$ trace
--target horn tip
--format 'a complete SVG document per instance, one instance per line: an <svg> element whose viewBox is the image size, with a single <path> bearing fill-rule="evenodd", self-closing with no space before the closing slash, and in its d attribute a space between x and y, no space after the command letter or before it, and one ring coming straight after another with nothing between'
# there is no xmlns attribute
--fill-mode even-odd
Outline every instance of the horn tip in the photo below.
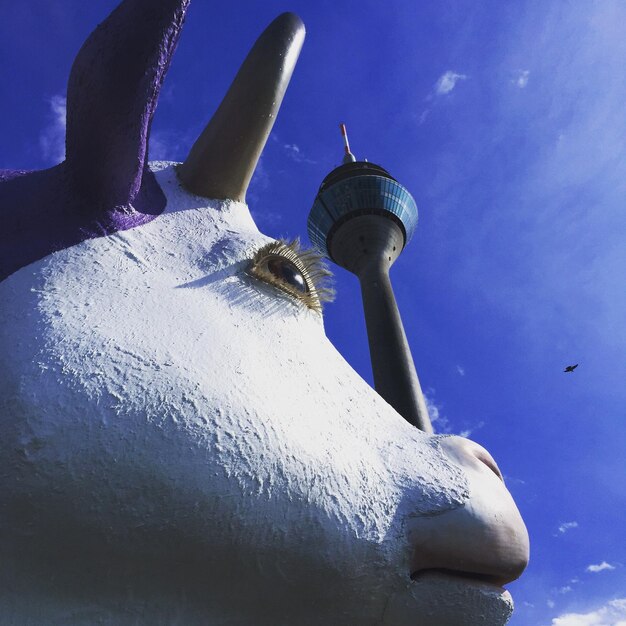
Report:
<svg viewBox="0 0 626 626"><path fill-rule="evenodd" d="M284 12L275 18L270 25L269 28L276 28L281 30L286 33L290 33L293 37L300 34L304 35L306 31L305 26L301 18L296 14L292 12Z"/></svg>

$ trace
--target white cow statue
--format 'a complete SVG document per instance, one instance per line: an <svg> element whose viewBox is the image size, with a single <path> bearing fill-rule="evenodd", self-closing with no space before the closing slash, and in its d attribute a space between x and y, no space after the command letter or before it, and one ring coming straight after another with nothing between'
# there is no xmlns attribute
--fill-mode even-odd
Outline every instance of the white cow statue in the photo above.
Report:
<svg viewBox="0 0 626 626"><path fill-rule="evenodd" d="M520 575L529 559L527 530L491 456L477 444L459 437L428 435L410 425L351 369L325 336L321 312L325 272L318 259L295 244L275 242L258 231L245 204L245 192L283 96L305 35L298 17L284 13L265 30L244 63L224 101L183 164L147 163L147 141L159 91L180 32L189 0L125 0L86 40L74 63L68 85L67 158L48 171L0 171L0 623L10 625L84 625L497 626L507 623L513 600L503 586Z"/></svg>

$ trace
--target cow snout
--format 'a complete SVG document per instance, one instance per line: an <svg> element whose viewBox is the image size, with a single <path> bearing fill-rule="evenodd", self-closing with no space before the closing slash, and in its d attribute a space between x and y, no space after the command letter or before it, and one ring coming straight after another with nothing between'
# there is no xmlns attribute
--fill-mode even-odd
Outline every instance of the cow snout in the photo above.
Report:
<svg viewBox="0 0 626 626"><path fill-rule="evenodd" d="M448 458L466 473L471 497L460 507L437 515L417 517L409 522L409 538L413 552L411 562L411 576L415 579L434 573L456 576L501 586L518 578L526 567L529 557L529 542L527 530L519 512L504 482L501 472L491 455L479 444L460 437L441 437L440 442L441 448Z"/></svg>

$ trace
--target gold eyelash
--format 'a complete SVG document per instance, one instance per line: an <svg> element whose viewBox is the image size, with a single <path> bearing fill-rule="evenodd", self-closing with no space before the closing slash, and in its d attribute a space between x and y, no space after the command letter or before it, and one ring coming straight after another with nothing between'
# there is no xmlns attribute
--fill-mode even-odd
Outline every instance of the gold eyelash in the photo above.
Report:
<svg viewBox="0 0 626 626"><path fill-rule="evenodd" d="M323 257L314 250L309 248L303 248L298 238L291 241L279 240L268 244L257 251L247 271L251 275L279 289L300 300L309 308L318 312L322 312L322 303L332 301L335 293L330 283L332 274L323 261ZM292 263L301 274L308 290L304 293L273 274L264 266L264 262L272 257L280 257Z"/></svg>

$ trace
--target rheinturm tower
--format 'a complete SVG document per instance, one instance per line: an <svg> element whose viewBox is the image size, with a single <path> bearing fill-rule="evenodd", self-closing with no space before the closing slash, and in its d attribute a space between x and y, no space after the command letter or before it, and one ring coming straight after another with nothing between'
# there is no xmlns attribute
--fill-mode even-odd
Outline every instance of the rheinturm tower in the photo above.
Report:
<svg viewBox="0 0 626 626"><path fill-rule="evenodd" d="M389 270L413 235L417 224L417 206L411 194L381 166L365 161L358 161L351 152L345 126L341 124L345 152L342 165L331 171L323 180L308 218L308 231L311 242L334 262L357 276L360 282L375 387L378 393L408 421L425 432L433 432L431 423L390 280Z"/></svg>

